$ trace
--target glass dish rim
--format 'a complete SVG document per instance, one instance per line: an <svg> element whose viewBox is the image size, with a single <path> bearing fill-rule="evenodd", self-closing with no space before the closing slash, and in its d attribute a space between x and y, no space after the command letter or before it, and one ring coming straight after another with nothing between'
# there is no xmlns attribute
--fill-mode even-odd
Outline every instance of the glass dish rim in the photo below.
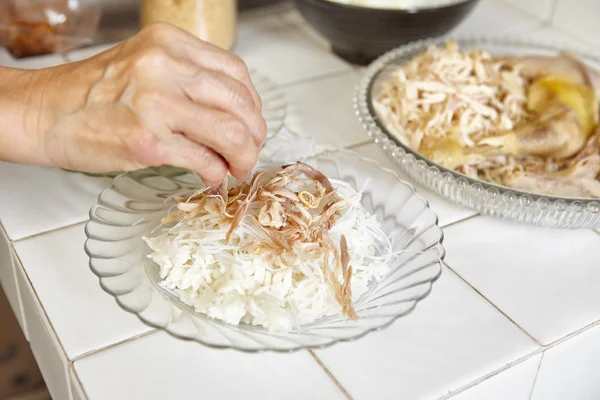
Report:
<svg viewBox="0 0 600 400"><path fill-rule="evenodd" d="M524 39L517 36L497 35L450 35L415 41L389 51L378 58L366 68L355 90L353 102L356 116L368 135L377 141L377 136L384 135L406 153L411 155L416 159L415 163L425 163L428 169L435 168L437 172L445 175L449 174L455 183L462 181L470 185L478 185L487 190L495 190L499 196L508 195L513 195L517 197L527 197L534 201L545 200L551 203L563 203L567 205L580 204L584 206L597 205L600 209L600 198L589 198L546 195L518 190L508 187L469 177L461 173L442 166L401 143L379 120L373 108L370 93L376 77L385 68L406 53L421 49L433 44L442 44L449 40L453 40L459 43L472 42L486 43L509 46L528 46L553 51L568 50L600 63L600 52L590 47L553 40L533 39Z"/></svg>
<svg viewBox="0 0 600 400"><path fill-rule="evenodd" d="M371 164L384 172L392 174L395 179L410 191L410 196L417 198L434 217L431 227L437 227L436 242L423 252L438 250L436 258L437 270L436 274L428 282L428 288L421 296L414 300L414 306L395 315L384 324L368 328L353 336L333 339L325 343L316 345L300 345L288 348L245 348L234 345L220 345L208 342L201 339L183 336L169 329L167 325L163 326L143 317L142 313L131 308L122 302L118 294L104 285L102 281L103 276L92 264L93 259L96 255L88 249L88 240L100 240L89 233L88 224L94 219L94 212L100 205L100 201L103 193L113 190L116 181L136 171L121 173L113 179L110 186L102 191L98 197L98 202L92 206L89 212L89 219L84 229L86 237L84 248L86 255L90 258L88 266L92 273L98 278L100 287L115 300L121 309L136 316L141 322L157 330L161 330L174 337L182 340L195 342L213 349L234 350L246 353L261 353L265 352L282 353L292 353L303 350L310 350L325 349L339 343L352 342L362 338L370 333L388 328L399 319L410 314L416 309L420 302L430 295L434 285L442 274L446 251L443 245L445 234L439 223L439 217L431 208L427 199L418 192L412 183L404 179L394 170L383 166L370 158L364 157L353 150L339 148L335 149L326 149L305 157L309 159L336 153L343 153L353 156L359 161ZM150 170L159 170L165 167L151 167ZM164 294L159 291L151 284L162 298ZM141 266L145 269L145 265Z"/></svg>

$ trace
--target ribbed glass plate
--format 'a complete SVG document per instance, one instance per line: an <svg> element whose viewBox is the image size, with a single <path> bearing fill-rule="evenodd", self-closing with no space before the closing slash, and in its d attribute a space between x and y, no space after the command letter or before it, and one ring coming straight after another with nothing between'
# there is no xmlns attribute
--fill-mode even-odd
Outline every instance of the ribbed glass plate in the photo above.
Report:
<svg viewBox="0 0 600 400"><path fill-rule="evenodd" d="M392 50L379 58L367 68L357 88L354 101L357 116L370 137L381 146L391 159L413 179L441 195L459 204L489 215L519 222L557 228L600 228L600 199L572 198L540 195L521 191L471 178L433 162L400 143L385 127L378 117L372 105L373 97L395 68L422 52L431 44L443 45L447 40L456 40L461 49L485 49L496 55L556 55L562 50L568 50L574 53L588 65L600 69L600 52L589 49L555 43L503 37L479 37L457 38L447 37L420 41Z"/></svg>
<svg viewBox="0 0 600 400"><path fill-rule="evenodd" d="M202 185L196 175L173 169L152 168L124 174L116 178L111 187L101 194L98 203L90 210L90 220L85 229L87 237L85 249L90 258L90 268L100 279L100 285L126 310L137 315L149 325L161 328L177 337L196 341L215 348L232 348L250 352L267 350L285 352L308 348L322 348L341 341L355 340L372 331L387 327L398 318L410 313L420 301L429 294L433 284L441 273L441 264L444 253L441 243L443 235L437 224L437 217L428 207L426 200L419 196L411 185L401 180L394 172L383 169L377 164L346 150L326 151L304 160L331 178L343 180L360 189L367 183L362 204L379 219L385 231L392 239L395 255L389 273L378 282L371 282L367 293L354 303L359 319L355 322L339 316L327 317L286 333L271 333L261 327L246 325L233 326L195 312L157 284L157 266L145 258L150 251L141 238L158 225L173 203L165 200L182 189L196 188Z"/></svg>

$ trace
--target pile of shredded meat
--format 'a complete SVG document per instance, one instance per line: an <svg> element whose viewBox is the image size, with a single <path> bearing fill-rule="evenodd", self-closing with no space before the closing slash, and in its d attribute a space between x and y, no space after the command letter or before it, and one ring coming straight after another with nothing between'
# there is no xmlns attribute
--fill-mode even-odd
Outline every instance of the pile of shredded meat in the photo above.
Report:
<svg viewBox="0 0 600 400"><path fill-rule="evenodd" d="M448 42L445 47L432 46L394 71L374 99L374 105L379 117L391 133L405 145L438 163L472 177L530 192L571 197L600 197L600 130L598 123L600 108L600 74L587 66L570 53L563 53L554 57L495 57L485 50L460 50L455 42Z"/></svg>
<svg viewBox="0 0 600 400"><path fill-rule="evenodd" d="M161 267L162 284L198 311L233 324L242 322L264 326L272 330L285 330L340 312L350 319L357 319L352 301L367 291L369 281L383 276L392 253L391 244L374 216L368 214L359 201L362 195L345 182L330 180L319 171L304 163L299 162L279 169L256 172L251 180L228 187L227 179L218 187L208 188L176 198L177 204L173 211L162 220L163 226L158 234L144 239L153 251L149 257Z"/></svg>

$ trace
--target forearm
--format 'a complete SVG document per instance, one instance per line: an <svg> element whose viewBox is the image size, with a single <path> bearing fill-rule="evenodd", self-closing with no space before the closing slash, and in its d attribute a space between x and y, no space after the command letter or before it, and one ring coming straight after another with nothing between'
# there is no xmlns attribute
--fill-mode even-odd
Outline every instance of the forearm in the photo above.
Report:
<svg viewBox="0 0 600 400"><path fill-rule="evenodd" d="M41 111L43 107L45 86L43 82L49 79L49 70L20 70L0 67L0 160L12 162L47 165L48 161L43 153L43 148L40 142L40 130L43 116Z"/></svg>
<svg viewBox="0 0 600 400"><path fill-rule="evenodd" d="M52 68L36 70L21 70L0 67L0 161L49 166L58 166L56 160L62 154L55 154L58 146L51 142L56 140L56 126L60 119L82 108L94 83L98 81L102 74L102 68L89 68L82 72L76 63ZM54 152L49 152L51 146Z"/></svg>

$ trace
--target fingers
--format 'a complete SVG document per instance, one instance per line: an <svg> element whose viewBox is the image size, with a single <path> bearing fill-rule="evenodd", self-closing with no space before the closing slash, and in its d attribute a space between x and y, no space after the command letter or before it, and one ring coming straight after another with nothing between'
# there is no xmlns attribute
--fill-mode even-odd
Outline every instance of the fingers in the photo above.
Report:
<svg viewBox="0 0 600 400"><path fill-rule="evenodd" d="M228 166L225 160L212 150L205 146L191 141L182 135L174 134L160 144L163 163L172 166L190 169L196 172L207 186L216 186L227 176Z"/></svg>
<svg viewBox="0 0 600 400"><path fill-rule="evenodd" d="M266 124L261 114L262 105L247 68L241 59L217 47L202 41L185 31L166 24L157 24L143 31L123 44L121 51L114 51L107 63L108 67L103 79L113 80L120 79L125 81L122 90L114 90L111 100L124 103L135 113L145 131L151 132L158 143L158 154L150 150L143 153L156 154L159 161L142 158L141 163L148 166L160 162L195 170L207 184L216 184L223 178L228 169L235 178L244 179L257 162L259 148L266 135ZM91 99L103 103L103 99Z"/></svg>
<svg viewBox="0 0 600 400"><path fill-rule="evenodd" d="M262 102L252 83L248 69L245 63L239 57L216 46L201 40L190 33L184 30L168 24L160 23L156 23L143 29L136 37L133 46L139 42L144 43L154 42L159 43L165 48L181 57L190 61L199 67L221 72L245 84L251 93L257 111L262 110Z"/></svg>
<svg viewBox="0 0 600 400"><path fill-rule="evenodd" d="M200 40L194 36L187 32L182 30L179 34L182 44L180 47L181 55L185 57L197 65L216 71L218 71L239 81L246 85L252 96L257 111L262 110L262 101L252 82L248 69L246 65L241 58L218 47L207 42Z"/></svg>
<svg viewBox="0 0 600 400"><path fill-rule="evenodd" d="M170 112L170 118L167 124L172 131L181 132L192 141L203 144L222 156L227 162L231 174L239 179L244 179L254 166L258 159L259 146L255 142L249 129L242 120L230 114L221 111L200 106L189 101L178 101L174 100Z"/></svg>
<svg viewBox="0 0 600 400"><path fill-rule="evenodd" d="M251 93L245 85L239 81L219 72L205 70L200 72L195 79L186 79L181 82L181 88L186 95L196 103L208 108L214 108L233 115L242 120L249 129L252 136L256 144L260 145L266 136L267 127L263 117L259 113L255 111L254 101Z"/></svg>

